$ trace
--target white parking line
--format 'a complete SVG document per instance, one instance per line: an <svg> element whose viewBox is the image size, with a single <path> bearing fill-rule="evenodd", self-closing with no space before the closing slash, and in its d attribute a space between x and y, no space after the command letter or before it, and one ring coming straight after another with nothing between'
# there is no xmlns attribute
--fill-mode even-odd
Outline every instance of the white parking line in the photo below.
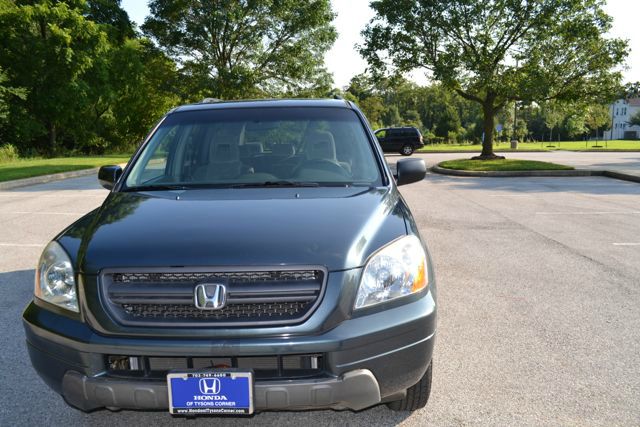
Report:
<svg viewBox="0 0 640 427"><path fill-rule="evenodd" d="M74 216L83 215L83 213L73 212L40 212L32 211L34 212L26 211L12 211L6 212L0 211L0 214L7 214L28 215L32 214L39 215L72 215Z"/></svg>
<svg viewBox="0 0 640 427"><path fill-rule="evenodd" d="M92 190L74 190L73 189L73 194L58 194L64 191L71 192L72 190L63 190L58 193L50 194L45 194L33 192L0 192L0 197L28 198L34 199L39 198L74 198L97 197L106 197L106 194L86 194L86 192ZM100 189L95 191L101 191Z"/></svg>
<svg viewBox="0 0 640 427"><path fill-rule="evenodd" d="M10 243L0 243L0 246L3 247L41 247L46 246L43 244L30 244Z"/></svg>
<svg viewBox="0 0 640 427"><path fill-rule="evenodd" d="M613 243L614 246L640 246L640 243Z"/></svg>
<svg viewBox="0 0 640 427"><path fill-rule="evenodd" d="M509 197L509 198L513 197L517 198L518 197L535 197L535 195L529 194L512 194L514 195L508 194L492 194L494 195L489 195L489 197Z"/></svg>
<svg viewBox="0 0 640 427"><path fill-rule="evenodd" d="M626 215L636 215L640 214L640 211L591 211L593 212L585 211L580 211L576 212L536 212L535 215L617 215L621 214Z"/></svg>

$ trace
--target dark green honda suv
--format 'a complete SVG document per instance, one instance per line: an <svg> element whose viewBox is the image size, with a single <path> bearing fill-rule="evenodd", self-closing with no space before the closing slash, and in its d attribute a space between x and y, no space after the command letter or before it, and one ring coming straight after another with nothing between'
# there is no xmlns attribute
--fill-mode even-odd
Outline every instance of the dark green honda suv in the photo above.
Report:
<svg viewBox="0 0 640 427"><path fill-rule="evenodd" d="M384 402L395 410L416 410L426 404L430 391L436 319L436 287L431 260L413 218L397 187L425 178L425 163L419 159L401 159L393 176L363 115L352 103L339 100L282 100L202 103L175 108L159 122L124 169L112 165L99 170L99 181L111 192L101 206L65 229L45 248L37 267L34 298L23 314L28 350L34 367L47 384L73 406L87 412L101 407L167 410L174 414L246 414L266 410L325 408L360 410Z"/></svg>

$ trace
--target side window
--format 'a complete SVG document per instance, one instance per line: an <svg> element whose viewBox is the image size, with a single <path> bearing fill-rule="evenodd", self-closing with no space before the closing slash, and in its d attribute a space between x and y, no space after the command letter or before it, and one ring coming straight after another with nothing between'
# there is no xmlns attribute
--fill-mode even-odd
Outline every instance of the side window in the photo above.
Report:
<svg viewBox="0 0 640 427"><path fill-rule="evenodd" d="M387 133L387 130L381 130L375 133L376 137L381 138L385 138Z"/></svg>

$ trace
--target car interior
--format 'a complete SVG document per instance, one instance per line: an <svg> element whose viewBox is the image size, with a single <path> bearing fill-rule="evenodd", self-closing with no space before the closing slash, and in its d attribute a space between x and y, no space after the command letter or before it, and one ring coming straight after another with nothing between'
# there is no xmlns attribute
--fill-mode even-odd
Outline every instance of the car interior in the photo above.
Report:
<svg viewBox="0 0 640 427"><path fill-rule="evenodd" d="M258 183L282 181L339 183L370 182L378 179L379 175L369 142L359 123L344 121L303 121L281 122L243 122L179 124L159 129L145 152L126 183L130 186L171 183L215 184L234 183Z"/></svg>

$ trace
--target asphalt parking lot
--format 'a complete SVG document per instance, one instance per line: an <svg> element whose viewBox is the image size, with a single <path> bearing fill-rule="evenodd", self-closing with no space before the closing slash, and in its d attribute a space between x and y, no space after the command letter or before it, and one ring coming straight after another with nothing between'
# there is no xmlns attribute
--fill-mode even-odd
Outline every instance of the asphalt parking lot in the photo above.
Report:
<svg viewBox="0 0 640 427"><path fill-rule="evenodd" d="M640 184L604 178L461 178L429 174L425 181L401 189L430 247L437 273L440 308L438 339L436 347L432 396L427 408L410 416L378 407L357 413L329 411L266 413L251 417L251 423L275 425L539 425L640 425L640 199ZM33 270L43 246L69 223L99 205L108 192L98 187L95 177L87 177L0 192L0 386L6 402L0 407L0 425L167 425L181 422L162 412L104 411L85 414L70 408L39 379L28 362L20 316L32 293ZM244 418L215 419L215 424L245 424ZM212 424L213 419L186 420L187 425Z"/></svg>

